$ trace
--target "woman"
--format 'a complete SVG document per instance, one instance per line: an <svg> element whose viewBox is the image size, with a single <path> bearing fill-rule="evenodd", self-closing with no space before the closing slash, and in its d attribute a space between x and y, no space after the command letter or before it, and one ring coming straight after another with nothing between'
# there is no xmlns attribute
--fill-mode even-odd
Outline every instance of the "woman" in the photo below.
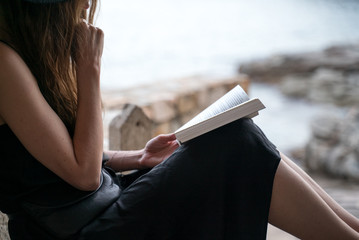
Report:
<svg viewBox="0 0 359 240"><path fill-rule="evenodd" d="M161 135L149 141L143 150L133 151L110 151L103 154L103 143L100 88L100 70L103 45L103 31L91 25L98 1L78 0L1 0L0 5L0 155L0 167L1 185L0 210L9 215L9 231L12 239L265 239L268 222L302 239L359 239L359 221L334 202L316 183L285 156L280 154L251 120L243 119L197 138L178 148L174 134ZM140 169L136 174L125 177L117 176L115 172L129 169Z"/></svg>

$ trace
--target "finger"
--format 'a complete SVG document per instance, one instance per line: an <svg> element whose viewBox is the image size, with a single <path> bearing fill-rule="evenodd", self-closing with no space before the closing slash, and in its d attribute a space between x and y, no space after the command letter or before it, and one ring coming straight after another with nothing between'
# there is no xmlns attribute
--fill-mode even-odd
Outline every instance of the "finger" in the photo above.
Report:
<svg viewBox="0 0 359 240"><path fill-rule="evenodd" d="M178 142L177 141L173 141L171 144L171 149L173 149L173 152L175 150L180 146Z"/></svg>
<svg viewBox="0 0 359 240"><path fill-rule="evenodd" d="M158 136L161 140L161 141L165 141L167 142L175 140L176 138L175 134L171 133L169 134L162 134Z"/></svg>
<svg viewBox="0 0 359 240"><path fill-rule="evenodd" d="M100 55L102 56L103 49L104 43L104 32L101 30L103 29L97 28L96 27L97 31L97 37L100 49Z"/></svg>

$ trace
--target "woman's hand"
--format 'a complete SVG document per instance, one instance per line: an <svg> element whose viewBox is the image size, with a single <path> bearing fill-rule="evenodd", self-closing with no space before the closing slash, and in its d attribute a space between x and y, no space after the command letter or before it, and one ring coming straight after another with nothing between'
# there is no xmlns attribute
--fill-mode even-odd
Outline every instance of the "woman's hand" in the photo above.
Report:
<svg viewBox="0 0 359 240"><path fill-rule="evenodd" d="M140 160L140 164L141 168L148 168L153 167L160 163L171 155L178 147L179 146L176 140L176 138L174 134L162 134L150 140L146 145L143 151L143 154Z"/></svg>
<svg viewBox="0 0 359 240"><path fill-rule="evenodd" d="M84 21L78 25L77 30L80 36L77 40L77 50L76 57L75 61L76 61L77 70L78 74L94 74L99 77L101 65L101 59L103 51L104 39L104 34L102 30ZM83 79L86 81L86 78Z"/></svg>

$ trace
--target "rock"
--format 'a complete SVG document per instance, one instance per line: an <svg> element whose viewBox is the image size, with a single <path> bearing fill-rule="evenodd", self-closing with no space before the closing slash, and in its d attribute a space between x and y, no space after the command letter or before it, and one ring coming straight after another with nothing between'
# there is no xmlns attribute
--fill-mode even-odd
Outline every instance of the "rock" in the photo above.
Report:
<svg viewBox="0 0 359 240"><path fill-rule="evenodd" d="M284 77L282 84L280 85L280 89L284 94L295 97L307 97L310 85L309 84L309 80L310 80L307 76L299 75L291 75Z"/></svg>
<svg viewBox="0 0 359 240"><path fill-rule="evenodd" d="M359 87L359 72L350 72L352 73L348 73L347 79L346 79L348 83L349 84L353 86Z"/></svg>
<svg viewBox="0 0 359 240"><path fill-rule="evenodd" d="M280 84L280 88L283 93L288 96L305 98L313 102L329 103L341 106L348 106L357 105L359 102L359 88L356 81L356 75L354 72L348 80L348 75L340 71L326 68L320 68L310 74L292 74L285 76Z"/></svg>
<svg viewBox="0 0 359 240"><path fill-rule="evenodd" d="M7 215L6 215L1 212L0 213L0 239L3 240L10 240L10 238L8 232L8 219Z"/></svg>
<svg viewBox="0 0 359 240"><path fill-rule="evenodd" d="M352 153L347 156L346 156L345 160L341 166L342 172L341 174L345 177L347 177L354 180L359 181L359 165L357 157L357 155Z"/></svg>
<svg viewBox="0 0 359 240"><path fill-rule="evenodd" d="M311 125L312 132L311 137L306 146L306 150L304 160L308 170L325 172L338 177L359 181L359 108L353 108L346 117L340 118L336 118L329 115L327 116L322 116L314 119Z"/></svg>
<svg viewBox="0 0 359 240"><path fill-rule="evenodd" d="M299 55L278 55L270 57L267 59L263 59L255 61L248 63L241 64L238 72L247 74L251 79L255 81L272 82L277 82L281 81L283 77L289 74L297 73L305 73L313 71L318 66L312 59L315 53L309 53L311 54Z"/></svg>
<svg viewBox="0 0 359 240"><path fill-rule="evenodd" d="M190 111L197 108L197 104L198 102L197 98L197 94L193 93L187 93L189 94L185 94L178 97L178 113L179 115L186 114Z"/></svg>
<svg viewBox="0 0 359 240"><path fill-rule="evenodd" d="M238 71L248 75L256 80L263 81L269 80L275 77L279 80L285 75L295 73L303 73L312 72L321 67L345 71L351 71L358 68L359 62L359 44L350 44L352 45L335 46L327 48L321 51L292 54L286 54L278 55L241 64Z"/></svg>
<svg viewBox="0 0 359 240"><path fill-rule="evenodd" d="M343 82L344 81L343 74L342 72L337 70L326 68L321 67L319 68L313 72L312 77L312 82L317 84L320 85L326 85L339 84Z"/></svg>
<svg viewBox="0 0 359 240"><path fill-rule="evenodd" d="M152 133L152 135L156 136L162 133L167 133L171 132L171 123L169 122L165 122L163 123L157 124Z"/></svg>
<svg viewBox="0 0 359 240"><path fill-rule="evenodd" d="M348 105L357 105L359 102L359 87L355 87L348 89L346 92L346 96L345 101L347 101L343 104Z"/></svg>
<svg viewBox="0 0 359 240"><path fill-rule="evenodd" d="M159 100L159 101L154 102L150 105L149 110L150 108L150 117L154 122L159 123L166 122L176 117L176 113L177 115L174 105L175 104L171 101L163 100Z"/></svg>
<svg viewBox="0 0 359 240"><path fill-rule="evenodd" d="M307 144L306 149L304 160L305 166L311 171L316 171L323 172L324 164L323 162L326 160L326 153L330 150L330 146L321 141L314 141L312 140L308 142L311 144Z"/></svg>
<svg viewBox="0 0 359 240"><path fill-rule="evenodd" d="M289 96L305 98L313 102L330 103L341 106L354 106L359 104L359 44L357 45L335 46L321 51L287 55L279 55L260 60L244 63L239 68L239 72L247 74L252 80L278 83L283 93Z"/></svg>
<svg viewBox="0 0 359 240"><path fill-rule="evenodd" d="M152 135L153 122L146 116L142 109L132 104L127 104L123 106L122 112L111 121L109 128L109 150L133 150L143 148L149 139L151 139Z"/></svg>
<svg viewBox="0 0 359 240"><path fill-rule="evenodd" d="M227 93L230 89L228 89L224 86L219 86L219 84L215 84L217 85L213 85L208 88L207 103L210 103L206 106L208 106L213 103Z"/></svg>
<svg viewBox="0 0 359 240"><path fill-rule="evenodd" d="M339 128L340 122L338 118L332 115L322 115L317 117L311 122L311 124L312 134L314 138L323 140L327 141L336 142L339 137Z"/></svg>

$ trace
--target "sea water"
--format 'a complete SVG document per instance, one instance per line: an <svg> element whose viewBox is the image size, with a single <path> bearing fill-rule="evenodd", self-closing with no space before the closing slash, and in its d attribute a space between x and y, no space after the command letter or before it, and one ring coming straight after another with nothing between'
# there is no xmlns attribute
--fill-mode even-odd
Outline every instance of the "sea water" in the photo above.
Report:
<svg viewBox="0 0 359 240"><path fill-rule="evenodd" d="M175 78L201 74L224 76L235 74L241 62L264 57L274 54L307 51L320 49L335 44L357 42L359 38L359 1L353 0L103 0L97 23L105 32L105 45L103 57L102 80L102 86L104 90L123 89L162 80L166 81Z"/></svg>

